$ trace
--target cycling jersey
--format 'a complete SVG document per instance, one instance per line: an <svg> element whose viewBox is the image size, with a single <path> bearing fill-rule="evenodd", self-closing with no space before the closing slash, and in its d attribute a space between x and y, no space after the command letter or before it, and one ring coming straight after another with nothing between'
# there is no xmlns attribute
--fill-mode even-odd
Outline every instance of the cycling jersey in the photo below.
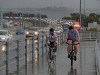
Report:
<svg viewBox="0 0 100 75"><path fill-rule="evenodd" d="M54 38L58 36L57 35L55 32L54 35L51 35L50 33L48 34L47 35L48 39L49 37L49 42L54 42Z"/></svg>
<svg viewBox="0 0 100 75"><path fill-rule="evenodd" d="M66 34L67 38L74 41L77 40L77 36L79 33L77 29L74 29L74 32L70 32L69 29L66 31Z"/></svg>

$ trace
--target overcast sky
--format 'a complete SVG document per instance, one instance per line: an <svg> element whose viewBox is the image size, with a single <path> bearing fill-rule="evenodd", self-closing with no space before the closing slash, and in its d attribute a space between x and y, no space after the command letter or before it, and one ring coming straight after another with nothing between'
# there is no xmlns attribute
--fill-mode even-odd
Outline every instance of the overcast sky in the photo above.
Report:
<svg viewBox="0 0 100 75"><path fill-rule="evenodd" d="M51 6L64 7L78 8L79 8L79 6L80 0L0 0L0 7L7 8L35 8L46 7ZM86 8L100 8L100 0L84 0L87 2L86 3L85 6L86 4ZM82 1L82 5L84 3L83 0Z"/></svg>

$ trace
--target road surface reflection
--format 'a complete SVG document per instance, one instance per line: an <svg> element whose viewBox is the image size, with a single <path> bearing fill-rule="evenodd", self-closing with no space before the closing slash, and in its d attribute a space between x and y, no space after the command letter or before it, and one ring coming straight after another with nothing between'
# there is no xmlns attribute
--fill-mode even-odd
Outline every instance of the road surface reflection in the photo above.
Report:
<svg viewBox="0 0 100 75"><path fill-rule="evenodd" d="M52 63L53 64L48 65L48 75L56 75L56 65Z"/></svg>
<svg viewBox="0 0 100 75"><path fill-rule="evenodd" d="M75 67L75 69L72 67L71 66L69 73L68 71L68 75L79 75L77 73L77 69Z"/></svg>

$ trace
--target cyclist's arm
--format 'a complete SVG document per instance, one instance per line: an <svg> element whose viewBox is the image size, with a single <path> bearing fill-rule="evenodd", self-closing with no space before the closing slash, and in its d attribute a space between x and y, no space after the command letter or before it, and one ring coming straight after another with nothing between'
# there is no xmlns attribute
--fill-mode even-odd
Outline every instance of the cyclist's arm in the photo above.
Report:
<svg viewBox="0 0 100 75"><path fill-rule="evenodd" d="M77 38L77 39L80 44L80 35L78 33Z"/></svg>
<svg viewBox="0 0 100 75"><path fill-rule="evenodd" d="M78 31L79 30L76 31L77 35L77 40L80 44L80 35Z"/></svg>
<svg viewBox="0 0 100 75"><path fill-rule="evenodd" d="M69 31L68 30L65 32L64 41L67 42L68 37L68 33Z"/></svg>

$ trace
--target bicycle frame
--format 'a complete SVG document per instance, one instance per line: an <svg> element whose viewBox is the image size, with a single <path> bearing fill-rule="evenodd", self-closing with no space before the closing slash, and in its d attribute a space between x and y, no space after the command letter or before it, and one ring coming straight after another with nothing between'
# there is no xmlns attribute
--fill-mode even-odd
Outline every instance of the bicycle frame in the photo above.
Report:
<svg viewBox="0 0 100 75"><path fill-rule="evenodd" d="M71 66L73 66L73 62L74 56L74 45L72 43L70 50L70 54Z"/></svg>
<svg viewBox="0 0 100 75"><path fill-rule="evenodd" d="M73 44L74 42L73 40L71 46L70 50L70 54L71 66L73 66L73 62L74 56L74 45L77 45L81 43ZM67 44L68 44L68 43L67 42Z"/></svg>
<svg viewBox="0 0 100 75"><path fill-rule="evenodd" d="M48 55L49 60L50 58L50 62L48 62L48 64L52 62L52 60L54 65L56 61L56 57L54 53L56 52L52 51L56 48L50 46L49 48Z"/></svg>
<svg viewBox="0 0 100 75"><path fill-rule="evenodd" d="M77 45L81 43L75 44L73 44L73 40L71 46L70 50L70 54L71 66L73 66L73 62L74 56L74 45Z"/></svg>

